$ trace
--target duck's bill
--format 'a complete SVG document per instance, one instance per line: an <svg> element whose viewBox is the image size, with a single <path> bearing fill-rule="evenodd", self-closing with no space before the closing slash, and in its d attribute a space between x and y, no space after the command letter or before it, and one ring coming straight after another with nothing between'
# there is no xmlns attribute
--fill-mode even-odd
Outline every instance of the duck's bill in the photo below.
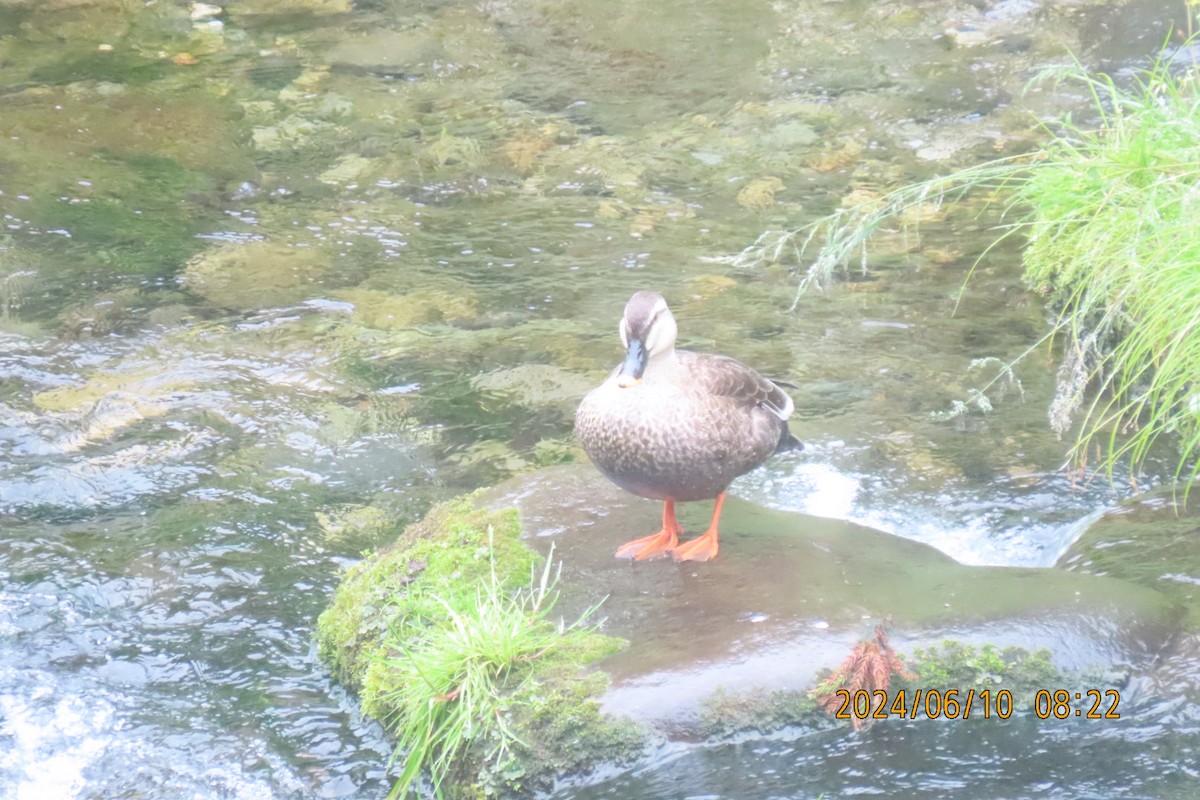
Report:
<svg viewBox="0 0 1200 800"><path fill-rule="evenodd" d="M618 375L618 386L626 388L639 384L645 371L648 358L643 342L638 339L631 339L628 344L626 356L620 368Z"/></svg>

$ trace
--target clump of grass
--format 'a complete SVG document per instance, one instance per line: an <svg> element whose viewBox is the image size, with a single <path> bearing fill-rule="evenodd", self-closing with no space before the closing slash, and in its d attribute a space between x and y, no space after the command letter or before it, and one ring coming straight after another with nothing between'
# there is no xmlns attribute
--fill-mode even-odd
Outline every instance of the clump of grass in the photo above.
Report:
<svg viewBox="0 0 1200 800"><path fill-rule="evenodd" d="M404 768L388 798L405 797L427 770L436 796L441 797L443 785L470 747L482 747L484 760L500 768L513 747L524 744L508 722L509 705L521 701L521 692L531 678L530 664L568 647L578 645L595 630L586 622L596 608L589 609L570 627L549 618L557 598L555 590L560 570L552 567L552 552L538 577L535 573L529 586L513 592L497 576L493 562L489 577L466 602L453 602L435 595L431 599L443 610L445 618L418 631L407 625L394 627L384 638L378 665L390 673L384 691L364 690L364 707L380 716L394 731L398 740L394 758L403 758Z"/></svg>
<svg viewBox="0 0 1200 800"><path fill-rule="evenodd" d="M1200 245L1195 223L1200 213L1200 98L1195 67L1175 76L1166 61L1139 76L1132 90L1120 90L1110 78L1077 71L1072 76L1090 89L1102 120L1094 132L1068 128L1046 147L1047 159L1021 186L1017 198L1030 209L1024 227L1029 240L1023 254L1026 281L1050 294L1060 312L1058 327L1067 337L1050 424L1061 434L1067 430L1076 411L1083 410L1084 425L1074 451L1083 460L1094 443L1104 444L1108 469L1126 455L1135 467L1144 461L1155 441L1168 434L1179 434L1180 457L1177 477L1200 442L1197 414L1200 409ZM1199 461L1191 466L1186 483L1195 479ZM1089 402L1084 396L1089 385L1095 390Z"/></svg>
<svg viewBox="0 0 1200 800"><path fill-rule="evenodd" d="M766 233L733 261L750 267L792 254L801 261L812 244L821 243L798 289L793 307L807 291L822 286L838 268L846 269L857 258L865 270L868 240L885 224L896 224L921 206L957 199L970 192L991 192L987 202L1002 204L1004 221L995 243L1015 234L1026 238L1023 259L1025 281L1048 298L1058 315L1048 335L1024 354L1055 338L1064 352L1048 418L1060 437L1082 418L1071 455L1079 466L1087 466L1091 452L1101 452L1101 464L1109 473L1126 457L1136 472L1159 441L1172 437L1180 453L1175 476L1191 486L1200 470L1195 454L1200 443L1200 243L1194 220L1200 217L1200 76L1195 66L1184 69L1164 58L1134 77L1130 88L1121 88L1107 75L1092 75L1079 65L1049 73L1051 78L1084 86L1091 94L1099 124L1086 128L1067 118L1055 126L1047 143L1031 154L997 160L896 190L867 204L842 210L795 231Z"/></svg>

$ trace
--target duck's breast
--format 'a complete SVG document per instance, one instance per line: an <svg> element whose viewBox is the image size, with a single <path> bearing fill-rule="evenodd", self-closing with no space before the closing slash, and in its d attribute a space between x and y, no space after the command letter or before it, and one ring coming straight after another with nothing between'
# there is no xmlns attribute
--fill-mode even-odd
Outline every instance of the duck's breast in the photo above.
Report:
<svg viewBox="0 0 1200 800"><path fill-rule="evenodd" d="M783 431L783 422L765 410L675 384L667 386L647 381L626 389L609 380L585 397L576 415L576 435L593 463L613 482L636 495L660 499L695 500L711 498L724 491L735 477L759 465L773 452Z"/></svg>

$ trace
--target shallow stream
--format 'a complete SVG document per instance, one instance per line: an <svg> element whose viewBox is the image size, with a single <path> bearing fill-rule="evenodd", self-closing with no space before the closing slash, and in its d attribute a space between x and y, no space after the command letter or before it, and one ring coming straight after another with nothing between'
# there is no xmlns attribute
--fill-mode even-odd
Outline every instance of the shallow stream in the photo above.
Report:
<svg viewBox="0 0 1200 800"><path fill-rule="evenodd" d="M417 520L434 501L577 456L569 434L574 403L620 356L615 324L631 291L654 287L671 300L685 345L732 354L797 386L795 432L809 447L741 479L734 492L761 505L854 521L931 544L964 563L1051 567L1093 517L1134 491L1127 475L1112 482L1064 472L1067 449L1045 423L1056 362L1047 350L988 391L993 413L945 414L996 374L976 359L1012 359L1045 333L1045 309L1020 283L1016 248L992 249L963 286L992 220L976 205L931 211L918 233L882 235L870 266L790 311L797 264L735 269L729 259L765 230L790 228L903 182L1030 147L1041 119L1087 106L1069 87L1024 89L1040 68L1072 59L1119 74L1144 63L1181 21L1182 3L719 2L457 2L231 0L220 13L177 2L8 2L0 9L0 798L378 798L386 794L388 744L377 726L360 718L315 657L311 630L345 566L386 541L388 528L354 516L364 506L388 508L391 522ZM561 798L1057 797L1196 797L1200 705L1132 688L1123 724L911 725L673 750L638 771L586 787L564 786Z"/></svg>

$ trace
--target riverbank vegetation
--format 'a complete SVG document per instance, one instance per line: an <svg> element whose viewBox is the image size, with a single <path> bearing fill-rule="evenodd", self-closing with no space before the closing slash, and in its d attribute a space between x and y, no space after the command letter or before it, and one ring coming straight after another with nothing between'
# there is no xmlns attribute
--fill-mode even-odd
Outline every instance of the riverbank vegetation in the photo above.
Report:
<svg viewBox="0 0 1200 800"><path fill-rule="evenodd" d="M824 286L836 272L860 264L866 270L871 236L888 226L917 224L923 209L962 199L969 193L1004 212L996 243L1012 237L1021 237L1025 283L1048 301L1053 314L1051 331L1020 358L1052 343L1060 353L1057 386L1048 414L1050 425L1060 436L1074 429L1073 460L1079 468L1098 464L1109 473L1126 458L1135 473L1156 448L1169 442L1177 452L1176 476L1189 488L1197 478L1200 462L1195 456L1200 440L1200 266L1200 241L1194 233L1200 201L1200 69L1165 58L1123 83L1077 66L1048 73L1040 78L1082 87L1091 97L1095 122L1089 125L1067 117L1047 127L1049 139L1032 153L1002 158L909 186L837 212L797 230L767 233L734 260L740 267L756 266L794 256L800 264L815 253L799 284L796 302L808 291ZM973 405L987 410L986 396Z"/></svg>

